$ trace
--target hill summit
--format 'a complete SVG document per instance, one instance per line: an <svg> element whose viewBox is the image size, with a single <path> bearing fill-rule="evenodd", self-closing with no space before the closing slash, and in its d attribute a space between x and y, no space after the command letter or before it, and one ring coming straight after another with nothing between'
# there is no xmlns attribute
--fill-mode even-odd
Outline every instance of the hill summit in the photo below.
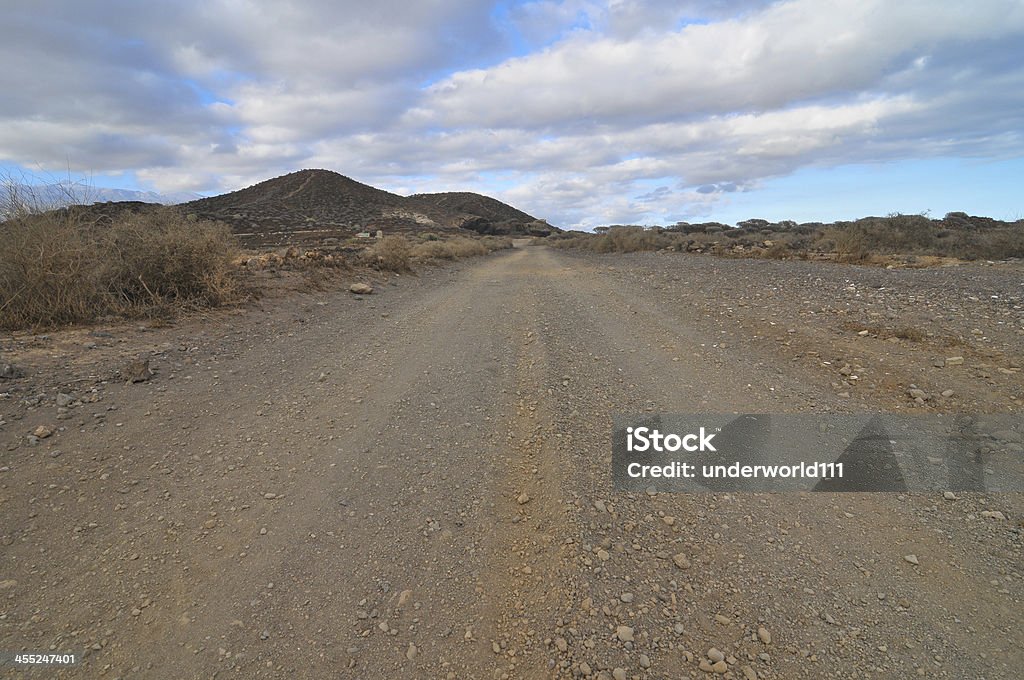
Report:
<svg viewBox="0 0 1024 680"><path fill-rule="evenodd" d="M321 169L307 169L274 178L234 192L182 204L181 209L200 217L224 221L243 238L268 242L331 236L344 237L360 232L382 230L387 233L473 231L484 234L527 235L546 236L557 230L546 223L493 198L468 192L414 195L405 197L372 187L335 172Z"/></svg>

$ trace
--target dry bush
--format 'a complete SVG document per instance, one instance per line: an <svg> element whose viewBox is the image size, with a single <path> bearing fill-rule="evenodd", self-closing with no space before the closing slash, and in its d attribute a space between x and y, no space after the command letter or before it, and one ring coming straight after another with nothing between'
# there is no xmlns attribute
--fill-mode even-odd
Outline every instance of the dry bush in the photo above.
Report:
<svg viewBox="0 0 1024 680"><path fill-rule="evenodd" d="M835 253L837 261L849 263L860 263L868 259L871 253L869 237L863 229L855 225L851 225L844 228L835 228L827 230L823 233L823 238L831 241L831 246Z"/></svg>
<svg viewBox="0 0 1024 680"><path fill-rule="evenodd" d="M456 237L441 241L428 241L416 244L411 249L412 258L418 260L452 260L476 256L485 255L496 250L513 246L511 240L494 237L486 237L479 239L464 237Z"/></svg>
<svg viewBox="0 0 1024 680"><path fill-rule="evenodd" d="M424 243L416 244L412 249L412 257L417 260L429 260L433 259L442 260L450 260L455 259L455 254L447 242L441 241L429 241Z"/></svg>
<svg viewBox="0 0 1024 680"><path fill-rule="evenodd" d="M364 253L364 262L381 270L403 273L411 270L412 247L403 235L391 235L383 238L375 245Z"/></svg>
<svg viewBox="0 0 1024 680"><path fill-rule="evenodd" d="M189 220L172 208L144 214L127 214L117 220L108 228L98 228L97 241L103 251L99 259L102 278L113 295L127 308L136 308L143 314L149 307L185 303L197 306L217 306L234 299L237 289L231 263L237 251L237 245L227 226L217 222Z"/></svg>
<svg viewBox="0 0 1024 680"><path fill-rule="evenodd" d="M44 327L91 321L108 315L139 316L166 314L175 306L215 306L235 299L239 292L232 270L235 242L227 227L218 223L188 220L171 208L144 214L125 214L108 223L97 224L72 211L59 211L22 217L0 224L0 301L0 328Z"/></svg>
<svg viewBox="0 0 1024 680"><path fill-rule="evenodd" d="M514 247L513 240L507 237L491 236L484 236L481 240L481 242L488 252L494 252L499 250L510 249Z"/></svg>
<svg viewBox="0 0 1024 680"><path fill-rule="evenodd" d="M794 253L789 243L777 240L772 243L773 244L761 252L761 257L767 259L777 259L775 260L787 259L793 255Z"/></svg>

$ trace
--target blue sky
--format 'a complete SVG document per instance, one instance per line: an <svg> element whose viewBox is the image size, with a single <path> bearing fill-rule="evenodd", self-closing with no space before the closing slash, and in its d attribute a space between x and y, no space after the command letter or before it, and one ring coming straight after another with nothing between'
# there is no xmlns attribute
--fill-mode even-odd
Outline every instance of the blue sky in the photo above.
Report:
<svg viewBox="0 0 1024 680"><path fill-rule="evenodd" d="M714 220L730 223L753 217L823 221L894 212L967 212L1011 220L1024 216L1019 186L1024 168L1024 4L1018 0L980 0L970 3L935 0L657 0L480 2L464 0L346 2L311 0L257 5L233 0L183 0L173 3L114 3L91 0L17 0L0 6L0 171L85 180L94 186L218 194L304 167L328 168L397 193L470 189L492 195L561 226L587 228L610 223L658 224Z"/></svg>

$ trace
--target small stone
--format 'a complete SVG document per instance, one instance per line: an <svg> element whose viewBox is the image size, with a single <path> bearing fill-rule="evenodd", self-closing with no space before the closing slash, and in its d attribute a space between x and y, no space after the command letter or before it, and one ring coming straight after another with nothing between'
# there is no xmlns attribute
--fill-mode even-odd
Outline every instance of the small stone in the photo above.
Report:
<svg viewBox="0 0 1024 680"><path fill-rule="evenodd" d="M715 614L715 621L722 625L729 625L733 621L728 617L721 614Z"/></svg>
<svg viewBox="0 0 1024 680"><path fill-rule="evenodd" d="M943 498L946 500L952 501L957 500L957 497L954 492L950 491L945 491L943 494Z"/></svg>
<svg viewBox="0 0 1024 680"><path fill-rule="evenodd" d="M772 638L771 633L764 627L762 626L757 628L757 637L762 643L766 645L771 644Z"/></svg>
<svg viewBox="0 0 1024 680"><path fill-rule="evenodd" d="M619 599L624 603L629 603L633 602L634 596L631 592L625 592L619 595Z"/></svg>
<svg viewBox="0 0 1024 680"><path fill-rule="evenodd" d="M149 381L154 376L154 372L151 367L148 359L141 359L132 362L127 366L123 374L127 383L131 384Z"/></svg>
<svg viewBox="0 0 1024 680"><path fill-rule="evenodd" d="M350 284L349 290L351 293L359 295L368 295L373 293L374 291L373 287L368 284L360 282Z"/></svg>
<svg viewBox="0 0 1024 680"><path fill-rule="evenodd" d="M964 362L964 358L961 356L957 356L953 357L950 357L945 360L945 364L948 366L957 365L962 365Z"/></svg>
<svg viewBox="0 0 1024 680"><path fill-rule="evenodd" d="M583 676L588 677L592 674L592 670L590 664L584 661L579 664L579 668L580 672Z"/></svg>
<svg viewBox="0 0 1024 680"><path fill-rule="evenodd" d="M708 650L707 656L710 660L715 663L725 660L725 654L717 648L713 647Z"/></svg>
<svg viewBox="0 0 1024 680"><path fill-rule="evenodd" d="M565 653L568 648L568 643L563 637L559 637L554 640L554 643L559 652Z"/></svg>
<svg viewBox="0 0 1024 680"><path fill-rule="evenodd" d="M628 676L626 670L620 667L616 667L618 668L613 669L612 674L614 680L627 680Z"/></svg>
<svg viewBox="0 0 1024 680"><path fill-rule="evenodd" d="M686 555L682 553L677 553L679 554L674 555L672 559L676 567L683 570L689 569L692 565Z"/></svg>
<svg viewBox="0 0 1024 680"><path fill-rule="evenodd" d="M44 439L50 437L53 433L53 429L44 425L40 425L32 431L32 435L40 439Z"/></svg>
<svg viewBox="0 0 1024 680"><path fill-rule="evenodd" d="M1006 518L1004 514L1000 511L980 511L980 516L984 518L990 519L1005 520Z"/></svg>
<svg viewBox="0 0 1024 680"><path fill-rule="evenodd" d="M275 499L279 496L275 493L271 492L268 492L263 495L264 499L271 500Z"/></svg>
<svg viewBox="0 0 1024 680"><path fill-rule="evenodd" d="M677 623L672 627L675 634L681 635L685 632L685 628L682 623Z"/></svg>
<svg viewBox="0 0 1024 680"><path fill-rule="evenodd" d="M499 643L495 641L496 642L492 642L492 652L495 654L500 654L501 652L501 648Z"/></svg>
<svg viewBox="0 0 1024 680"><path fill-rule="evenodd" d="M713 673L712 665L705 659L701 659L699 663L699 669L707 673Z"/></svg>
<svg viewBox="0 0 1024 680"><path fill-rule="evenodd" d="M406 651L406 658L411 661L415 659L417 655L418 650L415 644L409 643L408 647Z"/></svg>
<svg viewBox="0 0 1024 680"><path fill-rule="evenodd" d="M757 675L753 668L748 665L742 666L742 670L745 680L757 680Z"/></svg>
<svg viewBox="0 0 1024 680"><path fill-rule="evenodd" d="M646 669L651 667L652 663L648 655L646 654L641 654L639 658L638 662L641 667Z"/></svg>
<svg viewBox="0 0 1024 680"><path fill-rule="evenodd" d="M616 632L615 634L618 640L622 642L630 642L634 641L634 628L627 626L621 625L616 628Z"/></svg>
<svg viewBox="0 0 1024 680"><path fill-rule="evenodd" d="M520 505L525 505L531 500L529 495L525 491L517 497L517 503Z"/></svg>
<svg viewBox="0 0 1024 680"><path fill-rule="evenodd" d="M728 665L724 660L714 663L711 667L713 672L717 674L725 674L729 670Z"/></svg>
<svg viewBox="0 0 1024 680"><path fill-rule="evenodd" d="M59 407L66 407L73 403L74 399L72 396L65 393L58 393L56 400L56 405Z"/></svg>
<svg viewBox="0 0 1024 680"><path fill-rule="evenodd" d="M947 398L954 396L955 392L955 391L951 389L947 389L943 391L942 390L941 395L942 397Z"/></svg>
<svg viewBox="0 0 1024 680"><path fill-rule="evenodd" d="M919 561L916 555L912 554L907 554L902 558L907 562L913 565L919 565Z"/></svg>

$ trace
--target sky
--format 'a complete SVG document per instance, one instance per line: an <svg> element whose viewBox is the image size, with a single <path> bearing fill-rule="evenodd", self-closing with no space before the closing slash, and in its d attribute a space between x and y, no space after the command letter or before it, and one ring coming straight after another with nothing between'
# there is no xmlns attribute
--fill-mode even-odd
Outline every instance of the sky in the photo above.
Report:
<svg viewBox="0 0 1024 680"><path fill-rule="evenodd" d="M400 194L459 190L484 192L561 227L589 229L604 224L661 224L752 219L826 221L900 212L941 215L954 210L1012 220L1024 216L1024 0L695 0L527 1L408 0L256 2L252 0L6 0L0 14L0 172L85 179L96 186L214 195L303 168L325 168Z"/></svg>

